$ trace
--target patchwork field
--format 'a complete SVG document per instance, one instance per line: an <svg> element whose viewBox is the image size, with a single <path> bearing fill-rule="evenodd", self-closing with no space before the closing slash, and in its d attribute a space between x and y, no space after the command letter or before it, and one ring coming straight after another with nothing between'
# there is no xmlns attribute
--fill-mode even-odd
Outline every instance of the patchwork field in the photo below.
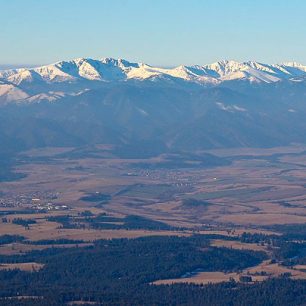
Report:
<svg viewBox="0 0 306 306"><path fill-rule="evenodd" d="M277 224L306 223L306 200L305 187L306 175L303 162L306 156L305 148L300 146L265 149L216 150L200 153L195 157L182 157L177 165L178 156L163 155L156 158L146 159L125 159L108 158L103 150L97 151L94 159L87 155L75 157L71 152L74 148L58 149L53 148L36 150L25 153L23 158L28 162L22 162L16 171L27 175L21 180L0 183L0 206L1 214L5 215L5 210L16 210L15 214L7 217L9 223L1 223L0 234L12 233L24 234L31 239L40 239L44 237L87 237L91 240L97 237L117 237L121 235L128 237L139 236L139 233L100 235L94 232L58 230L58 224L46 221L45 216L76 215L87 209L94 214L106 213L113 216L139 215L177 227L201 230L208 227L212 230L238 228L259 229L263 230L266 226ZM199 159L200 155L209 153L226 159L229 164L217 167L203 167L199 166L186 168L186 164L191 164L192 159ZM26 234L23 228L10 223L12 218L34 219L38 221L29 228ZM39 214L18 214L18 210L35 209ZM91 196L96 194L106 197L104 200ZM176 161L175 168L171 163L172 159Z"/></svg>
<svg viewBox="0 0 306 306"><path fill-rule="evenodd" d="M250 242L246 243L241 240L243 233L275 237L282 235L279 226L292 225L302 225L306 223L306 174L305 169L306 147L293 146L282 148L264 149L218 150L199 152L195 155L167 154L148 159L120 159L110 156L98 147L93 158L91 154L75 154L75 148L58 149L54 148L35 150L21 154L19 165L14 171L25 174L24 178L14 181L0 183L0 235L4 241L0 246L0 255L12 255L23 254L35 250L43 250L51 248L62 248L91 247L95 241L100 239L133 238L149 236L169 236L190 237L195 234L211 236L211 247L264 252L271 258L257 266L238 272L212 272L202 271L186 278L159 280L155 284L163 284L187 282L206 284L232 280L240 281L241 276L248 275L252 277L252 282L259 281L289 273L292 279L306 279L305 267L301 264L288 268L277 262L271 263L272 254L277 250L266 243ZM12 269L31 270L31 263L22 263L14 265L2 265L1 269ZM222 165L209 165L204 162L205 156L213 157L222 159Z"/></svg>

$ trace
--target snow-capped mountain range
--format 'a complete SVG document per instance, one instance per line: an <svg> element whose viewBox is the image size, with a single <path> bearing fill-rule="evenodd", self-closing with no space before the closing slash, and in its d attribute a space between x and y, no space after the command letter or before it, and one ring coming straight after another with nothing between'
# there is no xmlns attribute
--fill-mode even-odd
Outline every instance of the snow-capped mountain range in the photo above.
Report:
<svg viewBox="0 0 306 306"><path fill-rule="evenodd" d="M4 70L0 71L0 154L9 155L34 148L58 146L75 147L98 145L104 145L112 151L106 154L126 158L141 158L176 151L192 152L214 148L283 146L293 143L306 143L306 66L295 63L272 65L250 62L221 61L210 65L180 66L171 69L155 67L139 63L131 63L125 60L107 58L102 60L78 59L35 68Z"/></svg>
<svg viewBox="0 0 306 306"><path fill-rule="evenodd" d="M185 85L210 86L217 86L235 82L246 82L249 84L266 84L284 81L295 82L302 82L306 80L306 66L293 62L278 64L266 64L250 61L246 62L226 61L221 61L208 65L180 66L173 68L160 68L141 63L134 63L121 59L106 58L99 60L87 58L80 58L75 60L58 62L54 64L29 69L25 68L19 69L4 70L0 71L0 102L4 103L13 102L21 102L54 101L68 95L72 96L77 95L91 88L96 88L105 84L120 82L155 82L168 84L183 83Z"/></svg>

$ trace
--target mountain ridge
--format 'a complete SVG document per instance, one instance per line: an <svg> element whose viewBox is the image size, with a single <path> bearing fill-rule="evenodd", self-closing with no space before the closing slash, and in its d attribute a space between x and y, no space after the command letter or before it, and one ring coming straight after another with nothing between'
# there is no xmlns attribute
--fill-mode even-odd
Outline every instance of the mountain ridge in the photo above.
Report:
<svg viewBox="0 0 306 306"><path fill-rule="evenodd" d="M306 82L306 66L295 62L289 62L281 64L266 64L253 61L241 62L230 60L224 60L206 65L182 65L171 68L164 68L153 66L143 63L134 63L123 59L105 58L99 59L81 58L68 61L60 61L53 64L30 68L23 68L4 70L0 70L0 102L4 103L13 102L24 102L55 101L64 96L75 95L81 91L102 86L107 83L132 82L140 82L163 83L167 85L177 83L186 86L200 86L204 87L225 86L232 82L245 82L251 85L270 84L284 81L291 82ZM53 95L54 91L58 95Z"/></svg>
<svg viewBox="0 0 306 306"><path fill-rule="evenodd" d="M210 149L240 147L265 147L289 145L293 143L306 143L305 133L306 129L306 67L300 64L290 63L282 65L270 65L253 62L222 61L204 66L180 66L173 68L158 68L142 63L131 63L125 60L108 58L101 60L83 59L72 60L31 69L7 70L1 71L0 88L0 153L8 155L37 147L74 147L98 145L102 144L112 148L110 155L121 157L146 157L168 152L195 152Z"/></svg>

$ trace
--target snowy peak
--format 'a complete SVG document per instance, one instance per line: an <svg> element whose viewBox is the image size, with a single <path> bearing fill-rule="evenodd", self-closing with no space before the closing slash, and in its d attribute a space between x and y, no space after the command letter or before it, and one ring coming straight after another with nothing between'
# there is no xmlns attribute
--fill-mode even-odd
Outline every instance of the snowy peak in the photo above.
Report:
<svg viewBox="0 0 306 306"><path fill-rule="evenodd" d="M137 81L144 81L166 83L184 82L187 87L189 83L204 86L216 86L224 83L240 81L251 83L273 83L283 81L301 82L306 80L306 66L300 64L295 62L291 62L280 64L265 64L254 61L240 62L229 60L220 61L207 65L180 66L172 68L166 68L156 67L141 63L134 63L123 59L105 58L100 59L82 58L78 58L70 61L62 61L49 65L27 69L28 68L6 70L0 71L0 77L1 85L0 98L6 96L5 101L15 101L14 96L19 100L32 98L36 101L38 97L50 97L49 92L56 92L59 90L66 95L73 95L81 91L106 83ZM58 95L51 94L52 100L57 99Z"/></svg>
<svg viewBox="0 0 306 306"><path fill-rule="evenodd" d="M235 61L229 60L231 61L225 60L217 62L216 62L212 64L204 66L202 66L208 70L208 71L212 71L214 72L220 77L242 70L246 68L246 66L244 63L240 63Z"/></svg>
<svg viewBox="0 0 306 306"><path fill-rule="evenodd" d="M12 84L10 84L0 81L0 102L1 102L5 103L14 101L23 100L29 97L29 95L25 92L16 86Z"/></svg>
<svg viewBox="0 0 306 306"><path fill-rule="evenodd" d="M231 60L224 60L207 65L181 66L169 69L151 66L146 64L138 63L132 63L123 59L105 58L98 60L87 58L79 58L71 61L63 61L52 64L31 69L17 69L0 71L0 78L17 85L25 82L29 83L37 81L41 81L49 83L64 82L71 82L80 80L99 81L107 81L107 82L132 79L144 80L154 77L160 77L165 78L169 77L206 84L211 83L213 84L228 80L245 79L251 81L255 80L259 82L275 82L284 79L294 78L306 75L306 66L293 62L276 65L270 65L252 61L246 62L239 62Z"/></svg>
<svg viewBox="0 0 306 306"><path fill-rule="evenodd" d="M31 83L31 82L40 80L48 83L65 82L78 81L76 80L84 79L93 81L111 81L123 79L126 79L126 75L132 68L139 68L139 64L131 63L125 60L119 59L105 58L101 60L96 60L83 58L79 58L71 61L62 61L49 65L28 69L15 69L3 71L0 71L0 79L4 79L17 85L23 82Z"/></svg>

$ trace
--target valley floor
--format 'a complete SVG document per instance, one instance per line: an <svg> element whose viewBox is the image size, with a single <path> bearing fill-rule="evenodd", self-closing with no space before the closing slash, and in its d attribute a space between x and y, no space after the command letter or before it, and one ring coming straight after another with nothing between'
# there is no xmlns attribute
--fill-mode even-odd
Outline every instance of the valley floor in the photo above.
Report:
<svg viewBox="0 0 306 306"><path fill-rule="evenodd" d="M137 241L143 239L166 239L171 238L192 240L198 237L205 240L204 254L210 250L225 252L237 251L242 257L246 251L262 255L255 265L247 264L240 267L229 264L213 270L193 265L181 267L183 273L175 272L146 277L146 282L156 285L175 284L213 284L234 282L249 285L285 277L294 280L306 280L306 192L306 146L296 146L268 149L239 149L198 152L193 155L171 153L148 159L119 159L109 155L106 148L96 148L89 152L74 148L52 148L29 151L22 154L15 171L26 176L18 180L0 183L0 274L18 270L39 275L47 273L49 265L43 258L54 252L77 252L87 254L88 250L96 249L98 242L126 238ZM223 165L204 165L200 157L212 154L226 161ZM30 290L25 290L24 295L37 296Z"/></svg>

